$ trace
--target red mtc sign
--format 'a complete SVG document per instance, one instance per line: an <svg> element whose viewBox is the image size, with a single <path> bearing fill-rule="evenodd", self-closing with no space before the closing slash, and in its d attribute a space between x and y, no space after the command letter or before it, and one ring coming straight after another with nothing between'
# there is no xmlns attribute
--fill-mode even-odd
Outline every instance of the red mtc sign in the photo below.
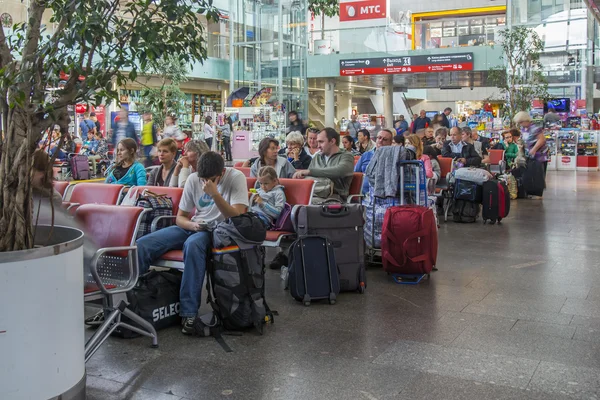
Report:
<svg viewBox="0 0 600 400"><path fill-rule="evenodd" d="M340 4L340 21L347 21L364 20L386 18L386 0L370 0L368 1L359 1L343 3Z"/></svg>

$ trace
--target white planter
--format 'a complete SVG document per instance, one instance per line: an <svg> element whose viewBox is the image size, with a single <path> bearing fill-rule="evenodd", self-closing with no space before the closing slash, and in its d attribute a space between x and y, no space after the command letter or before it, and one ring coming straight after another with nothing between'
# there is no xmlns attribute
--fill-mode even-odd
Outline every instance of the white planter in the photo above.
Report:
<svg viewBox="0 0 600 400"><path fill-rule="evenodd" d="M323 40L315 40L314 43L314 54L317 55L327 55L331 53L331 41L327 39Z"/></svg>
<svg viewBox="0 0 600 400"><path fill-rule="evenodd" d="M49 227L40 225L37 229L35 243L46 246L25 251L0 253L0 360L0 399L7 400L85 399L84 322L83 277L83 232L76 229L56 226L48 242Z"/></svg>

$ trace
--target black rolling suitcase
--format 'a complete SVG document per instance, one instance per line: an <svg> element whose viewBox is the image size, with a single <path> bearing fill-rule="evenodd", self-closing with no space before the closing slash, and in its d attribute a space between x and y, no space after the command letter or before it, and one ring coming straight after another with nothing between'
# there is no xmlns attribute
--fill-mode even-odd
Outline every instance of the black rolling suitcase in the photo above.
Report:
<svg viewBox="0 0 600 400"><path fill-rule="evenodd" d="M500 221L507 216L510 210L510 194L507 186L504 182L496 180L491 180L483 183L482 217L484 224L489 220L493 224Z"/></svg>
<svg viewBox="0 0 600 400"><path fill-rule="evenodd" d="M289 255L289 286L290 294L297 300L303 302L305 306L309 306L313 300L327 299L330 304L335 304L337 295L339 294L340 288L338 270L336 266L335 257L332 245L325 237L319 236L305 236L299 238L291 245Z"/></svg>
<svg viewBox="0 0 600 400"><path fill-rule="evenodd" d="M310 235L317 235L325 237L330 241L334 249L335 259L339 273L340 291L357 291L363 294L366 287L364 230L364 207L359 204L353 204L325 203L325 204L300 207L294 217L296 231L299 236Z"/></svg>

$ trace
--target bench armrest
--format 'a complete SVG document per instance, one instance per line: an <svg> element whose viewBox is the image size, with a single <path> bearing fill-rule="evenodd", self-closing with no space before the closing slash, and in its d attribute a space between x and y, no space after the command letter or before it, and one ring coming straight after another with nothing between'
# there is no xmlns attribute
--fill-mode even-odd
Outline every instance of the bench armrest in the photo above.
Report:
<svg viewBox="0 0 600 400"><path fill-rule="evenodd" d="M151 233L152 233L158 230L158 224L160 221L167 220L176 220L177 216L159 216L154 218L151 224Z"/></svg>
<svg viewBox="0 0 600 400"><path fill-rule="evenodd" d="M137 252L137 246L123 246L119 247L110 247L98 249L91 260L90 272L100 291L105 294L111 294L124 293L129 291L136 285L139 275ZM107 289L100 278L98 271L98 260L106 253L113 252L117 252L119 251L127 251L128 253L129 279L127 283L123 288L115 289Z"/></svg>

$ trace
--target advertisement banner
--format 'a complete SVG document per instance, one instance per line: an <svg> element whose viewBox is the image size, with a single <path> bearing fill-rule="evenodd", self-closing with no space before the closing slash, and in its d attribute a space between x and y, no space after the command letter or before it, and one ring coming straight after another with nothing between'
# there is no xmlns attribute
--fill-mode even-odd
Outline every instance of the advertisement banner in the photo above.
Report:
<svg viewBox="0 0 600 400"><path fill-rule="evenodd" d="M340 2L340 12L339 16L341 22L355 21L360 20L368 20L386 18L387 16L387 4L386 0L368 0L364 1Z"/></svg>

